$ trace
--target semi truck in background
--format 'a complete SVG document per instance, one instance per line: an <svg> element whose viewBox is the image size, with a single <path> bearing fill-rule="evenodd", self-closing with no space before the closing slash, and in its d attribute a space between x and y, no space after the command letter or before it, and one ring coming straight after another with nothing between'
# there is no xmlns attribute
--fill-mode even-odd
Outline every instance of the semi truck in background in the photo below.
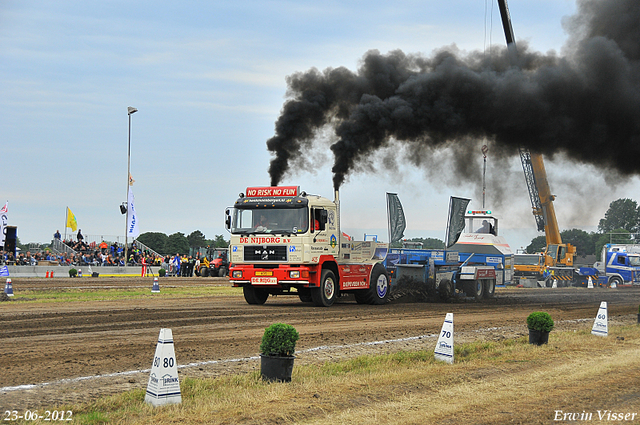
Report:
<svg viewBox="0 0 640 425"><path fill-rule="evenodd" d="M581 273L597 275L598 283L602 286L640 285L640 245L634 244L605 244L602 249L600 261L594 264L594 271L589 271L588 268L580 268Z"/></svg>

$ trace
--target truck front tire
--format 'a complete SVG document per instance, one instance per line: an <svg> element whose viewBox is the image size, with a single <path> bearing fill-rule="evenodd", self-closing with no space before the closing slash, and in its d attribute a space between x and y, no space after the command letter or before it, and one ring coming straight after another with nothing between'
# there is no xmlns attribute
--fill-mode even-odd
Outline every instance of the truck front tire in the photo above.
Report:
<svg viewBox="0 0 640 425"><path fill-rule="evenodd" d="M311 288L311 295L314 305L321 307L328 307L334 304L337 297L337 289L338 291L337 282L334 274L331 270L325 269L321 273L320 287L315 288Z"/></svg>
<svg viewBox="0 0 640 425"><path fill-rule="evenodd" d="M255 305L261 305L265 303L269 295L268 291L267 291L262 288L256 288L251 285L244 285L243 288L243 294L245 299L248 304Z"/></svg>

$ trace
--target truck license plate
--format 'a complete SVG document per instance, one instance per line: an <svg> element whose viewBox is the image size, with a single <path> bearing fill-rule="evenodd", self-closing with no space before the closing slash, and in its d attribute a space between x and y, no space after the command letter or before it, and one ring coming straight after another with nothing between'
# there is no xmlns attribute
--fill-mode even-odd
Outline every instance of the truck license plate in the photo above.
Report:
<svg viewBox="0 0 640 425"><path fill-rule="evenodd" d="M251 283L257 285L275 285L279 282L278 281L276 277L252 277L251 279Z"/></svg>

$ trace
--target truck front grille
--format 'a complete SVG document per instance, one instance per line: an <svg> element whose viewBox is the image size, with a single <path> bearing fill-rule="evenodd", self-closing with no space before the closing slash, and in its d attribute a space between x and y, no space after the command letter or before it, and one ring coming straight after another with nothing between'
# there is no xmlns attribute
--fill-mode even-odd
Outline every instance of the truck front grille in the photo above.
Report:
<svg viewBox="0 0 640 425"><path fill-rule="evenodd" d="M244 261L249 262L260 261L269 262L278 261L276 262L287 261L287 246L266 246L257 245L253 246L244 246Z"/></svg>

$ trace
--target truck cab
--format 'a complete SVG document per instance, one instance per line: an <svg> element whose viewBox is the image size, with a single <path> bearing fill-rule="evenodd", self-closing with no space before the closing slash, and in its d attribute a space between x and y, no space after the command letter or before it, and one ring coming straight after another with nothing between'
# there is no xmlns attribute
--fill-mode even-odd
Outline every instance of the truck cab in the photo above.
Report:
<svg viewBox="0 0 640 425"><path fill-rule="evenodd" d="M614 281L618 285L640 285L640 245L630 244L607 244L603 246L601 254L601 261L596 263L595 267L598 271L599 275L606 275L609 287Z"/></svg>
<svg viewBox="0 0 640 425"><path fill-rule="evenodd" d="M536 254L514 254L514 275L535 278L538 280L542 280L542 273L545 266L544 263L544 255L540 253Z"/></svg>

